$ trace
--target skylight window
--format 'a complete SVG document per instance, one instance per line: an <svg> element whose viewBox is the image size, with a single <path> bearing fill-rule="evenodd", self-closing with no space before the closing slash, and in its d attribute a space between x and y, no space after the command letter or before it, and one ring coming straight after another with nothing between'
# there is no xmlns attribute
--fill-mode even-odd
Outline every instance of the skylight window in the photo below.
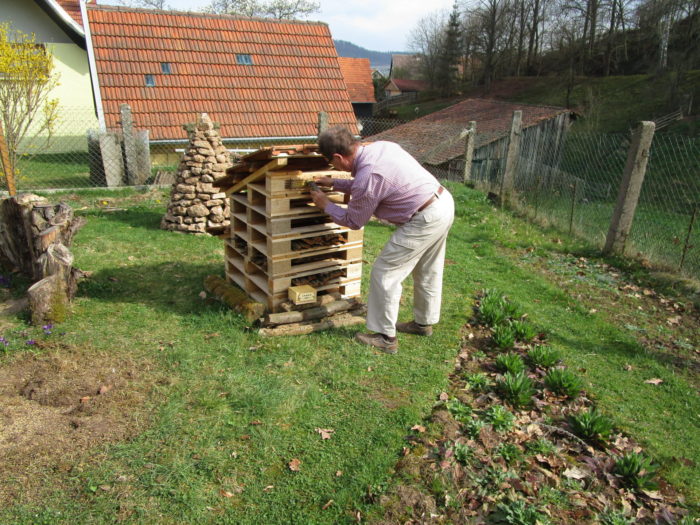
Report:
<svg viewBox="0 0 700 525"><path fill-rule="evenodd" d="M146 74L145 77L145 85L148 87L155 87L156 84L154 75L150 74Z"/></svg>
<svg viewBox="0 0 700 525"><path fill-rule="evenodd" d="M252 58L250 54L237 54L236 56L236 60L237 64L242 65L253 65L253 63Z"/></svg>
<svg viewBox="0 0 700 525"><path fill-rule="evenodd" d="M162 62L161 65L161 72L164 74L171 74L171 64L168 62Z"/></svg>

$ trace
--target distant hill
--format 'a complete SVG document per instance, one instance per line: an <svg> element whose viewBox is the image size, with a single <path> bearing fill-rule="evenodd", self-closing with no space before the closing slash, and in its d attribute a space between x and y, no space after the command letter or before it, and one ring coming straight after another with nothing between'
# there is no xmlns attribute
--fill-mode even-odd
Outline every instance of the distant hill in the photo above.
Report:
<svg viewBox="0 0 700 525"><path fill-rule="evenodd" d="M338 55L342 57L361 58L370 58L371 67L382 70L383 69L388 70L391 64L391 55L402 52L384 52L368 50L364 48L343 40L334 40L334 42Z"/></svg>

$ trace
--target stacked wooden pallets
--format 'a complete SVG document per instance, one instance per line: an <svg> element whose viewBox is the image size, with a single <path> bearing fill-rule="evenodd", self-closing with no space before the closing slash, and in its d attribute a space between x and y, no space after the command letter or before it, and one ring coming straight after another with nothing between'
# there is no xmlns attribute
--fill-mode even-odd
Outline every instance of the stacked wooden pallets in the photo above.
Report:
<svg viewBox="0 0 700 525"><path fill-rule="evenodd" d="M334 223L330 217L314 205L311 199L307 182L331 173L325 159L317 153L315 146L287 146L260 150L245 157L229 171L231 187L225 192L230 196L231 220L225 239L226 278L239 286L252 298L265 305L269 312L279 312L289 308L288 293L290 286L311 285L319 295L332 294L344 299L359 297L362 267L363 231L346 228ZM342 204L342 195L329 193L329 197ZM334 177L350 176L346 173L332 171Z"/></svg>

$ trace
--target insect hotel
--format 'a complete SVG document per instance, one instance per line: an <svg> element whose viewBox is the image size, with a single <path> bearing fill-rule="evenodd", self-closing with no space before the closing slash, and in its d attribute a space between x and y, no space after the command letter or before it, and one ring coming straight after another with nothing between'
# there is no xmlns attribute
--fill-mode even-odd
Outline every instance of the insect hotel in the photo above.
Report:
<svg viewBox="0 0 700 525"><path fill-rule="evenodd" d="M330 327L363 322L361 304L355 299L360 297L362 266L363 230L352 230L334 223L331 217L315 206L311 199L309 182L328 174L336 178L350 177L349 173L332 171L316 145L267 147L245 156L227 171L227 180L220 183L232 185L224 191L230 200L230 226L224 236L226 280L239 286L253 301L263 304L268 314L265 318L265 326L289 325L286 330L280 327L279 333L306 333ZM344 207L343 194L328 192L329 199ZM300 327L289 324L304 322Z"/></svg>

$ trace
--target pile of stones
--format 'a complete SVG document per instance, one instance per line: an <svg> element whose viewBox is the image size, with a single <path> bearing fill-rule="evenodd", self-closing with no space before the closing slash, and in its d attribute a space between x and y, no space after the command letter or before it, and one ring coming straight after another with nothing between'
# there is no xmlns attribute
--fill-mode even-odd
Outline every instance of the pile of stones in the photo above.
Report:
<svg viewBox="0 0 700 525"><path fill-rule="evenodd" d="M189 144L183 155L172 187L170 200L167 211L161 222L162 229L187 233L219 235L226 230L230 222L230 213L228 199L217 183L226 176L226 171L232 164L231 155L222 143L219 133L207 113L202 113L195 124L184 126L189 134Z"/></svg>

